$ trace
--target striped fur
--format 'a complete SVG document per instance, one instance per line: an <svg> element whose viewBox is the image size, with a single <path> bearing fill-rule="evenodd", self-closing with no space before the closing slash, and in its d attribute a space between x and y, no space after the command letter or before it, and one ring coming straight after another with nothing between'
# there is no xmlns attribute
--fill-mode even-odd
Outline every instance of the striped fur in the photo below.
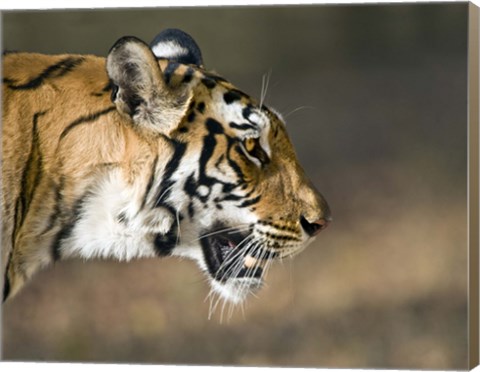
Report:
<svg viewBox="0 0 480 372"><path fill-rule="evenodd" d="M172 43L169 38L169 59L154 55L149 47L138 39L130 37L119 40L110 51L107 59L88 55L43 55L31 53L8 53L3 58L3 72L2 265L4 281L4 299L12 297L35 272L53 262L70 257L130 259L174 255L193 258L211 280L213 290L228 300L239 302L259 286L261 275L254 275L270 258L291 256L304 248L314 238L308 234L302 221L328 220L330 212L325 201L306 178L298 162L281 118L222 78L193 63L186 65L172 57ZM184 61L189 40L181 44ZM249 268L247 256L255 262L254 268ZM225 251L230 246L235 254Z"/></svg>

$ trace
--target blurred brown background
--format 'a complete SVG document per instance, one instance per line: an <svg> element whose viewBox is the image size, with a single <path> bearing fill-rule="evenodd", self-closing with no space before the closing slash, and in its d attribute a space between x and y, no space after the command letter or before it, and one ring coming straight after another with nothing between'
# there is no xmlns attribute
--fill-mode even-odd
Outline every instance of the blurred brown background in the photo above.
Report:
<svg viewBox="0 0 480 372"><path fill-rule="evenodd" d="M255 97L260 95L262 75L272 71L266 103L283 113L301 162L332 207L334 222L301 256L273 267L267 279L269 285L247 303L244 316L238 308L228 321L219 322L219 311L208 321L207 284L193 263L174 259L140 261L124 264L109 262L62 262L42 272L12 301L3 307L3 358L9 360L35 360L314 367L467 369L467 3L441 4L319 6L18 12L3 12L3 48L48 53L91 53L104 56L119 37L133 34L149 42L162 28L177 27L189 32L201 46L206 64Z"/></svg>

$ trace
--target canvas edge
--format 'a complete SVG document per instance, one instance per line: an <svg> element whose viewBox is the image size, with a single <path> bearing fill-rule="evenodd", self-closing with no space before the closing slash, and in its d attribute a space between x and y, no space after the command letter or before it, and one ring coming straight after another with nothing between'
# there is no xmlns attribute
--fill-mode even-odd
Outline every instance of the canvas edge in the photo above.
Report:
<svg viewBox="0 0 480 372"><path fill-rule="evenodd" d="M468 184L469 216L469 234L468 238L469 246L469 266L468 270L469 290L468 321L469 326L468 333L468 368L472 369L479 364L479 22L479 7L469 2L468 37L468 129L469 164L468 168L469 176Z"/></svg>
<svg viewBox="0 0 480 372"><path fill-rule="evenodd" d="M3 359L3 304L0 303L0 363ZM4 11L0 11L0 52L4 53L3 52L3 19ZM3 57L0 57L0 76L3 82ZM4 110L3 109L3 105L2 90L0 90L0 111ZM4 279L3 275L0 275L0 289L3 289ZM3 133L2 126L2 115L0 115L0 133ZM0 182L0 196L3 192L3 182ZM3 153L2 148L3 141L0 141L0 153L4 154ZM1 248L0 251L0 267L2 267L2 259ZM0 229L0 243L2 240L2 229ZM0 210L0 222L2 221L3 217ZM3 162L0 158L0 170ZM0 180L2 180L2 176L0 174Z"/></svg>

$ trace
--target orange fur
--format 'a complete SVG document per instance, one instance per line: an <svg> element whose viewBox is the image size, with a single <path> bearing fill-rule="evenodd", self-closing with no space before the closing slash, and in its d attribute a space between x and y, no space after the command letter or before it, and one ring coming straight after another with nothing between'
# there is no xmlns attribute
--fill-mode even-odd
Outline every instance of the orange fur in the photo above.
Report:
<svg viewBox="0 0 480 372"><path fill-rule="evenodd" d="M128 114L128 104L121 96L112 103L111 96L112 90L106 68L106 59L94 56L66 55L51 56L27 53L6 54L3 61L3 92L2 207L3 217L2 246L2 269L8 282L10 296L16 293L32 274L55 259L52 249L65 227L75 221L76 204L86 192L92 192L92 185L113 170L120 172L126 184L136 185L138 191L133 197L139 205L151 176L153 163L157 160L159 169L165 169L174 151L171 140L189 143L184 158L199 158L208 132L204 124L209 117L216 117L224 127L225 136L215 135L216 146L206 167L214 169L215 165L225 177L231 173L226 162L220 163L221 157L228 156L241 167L246 183L242 192L262 199L249 209L266 228L282 231L294 240L303 239L300 215L311 221L329 217L329 209L324 199L309 182L299 164L283 123L277 115L265 108L264 113L269 122L269 131L267 139L271 154L268 166L259 166L235 147L228 147L227 138L238 138L238 133L221 120L222 113L213 98L236 88L225 80L218 80L214 88L207 87L200 81L210 75L200 68L195 68L192 80L185 89L181 80L192 66L180 65L172 76L169 86L162 86L160 104L171 108L163 122L169 127L159 134L137 124ZM266 248L279 249L283 256L294 254L300 249L300 245L293 248L275 240L275 233L270 233ZM205 103L204 112L197 112L193 124L187 117L186 107L193 102ZM245 95L238 102L246 107L259 105L256 101ZM141 46L138 53L143 54L148 69L155 61ZM156 85L163 84L160 75L151 75ZM110 70L117 70L116 59L109 59ZM169 61L159 60L160 70L165 71ZM145 90L145 97L158 97L157 93ZM121 75L123 71L113 71L112 75Z"/></svg>

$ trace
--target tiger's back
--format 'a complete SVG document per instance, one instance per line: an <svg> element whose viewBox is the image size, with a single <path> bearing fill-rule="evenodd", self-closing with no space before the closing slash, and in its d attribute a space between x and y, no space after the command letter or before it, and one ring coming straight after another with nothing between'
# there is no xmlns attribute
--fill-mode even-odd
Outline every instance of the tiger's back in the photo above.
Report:
<svg viewBox="0 0 480 372"><path fill-rule="evenodd" d="M11 258L12 248L17 240L33 237L40 243L33 248L39 265L49 264L54 253L54 240L66 216L61 213L72 208L74 203L81 195L89 181L101 167L116 163L136 163L142 160L124 158L125 154L146 154L143 141L137 141L134 132L115 124L115 107L110 99L111 89L106 71L104 58L93 56L67 55L47 55L28 53L9 53L3 60L4 77L3 82L3 106L2 159L9 159L3 162L2 173L3 185L2 202L4 221L2 239L2 263L4 272ZM141 152L123 152L127 143L138 148ZM97 126L81 125L95 122L101 118L105 121L105 125ZM25 277L29 276L37 267L31 267L25 271ZM26 252L20 256L29 256L31 252Z"/></svg>

